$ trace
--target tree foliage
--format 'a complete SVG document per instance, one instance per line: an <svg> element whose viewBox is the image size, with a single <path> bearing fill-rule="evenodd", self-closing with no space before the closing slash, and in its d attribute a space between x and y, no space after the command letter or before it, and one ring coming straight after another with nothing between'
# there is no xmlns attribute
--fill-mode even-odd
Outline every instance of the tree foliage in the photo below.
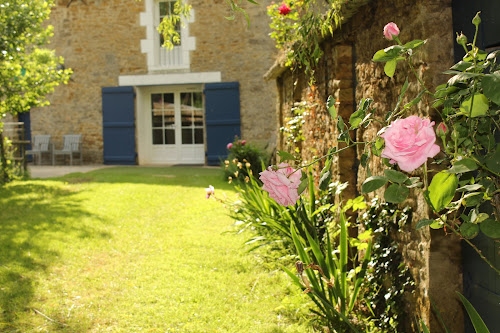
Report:
<svg viewBox="0 0 500 333"><path fill-rule="evenodd" d="M20 113L28 111L32 108L48 105L47 95L52 92L57 85L67 82L71 73L70 69L64 69L62 58L56 56L54 51L44 48L53 34L53 27L45 25L44 21L48 19L53 5L53 0L0 0L0 119L9 114L14 116ZM3 123L0 121L0 184L9 181L13 176L9 150L10 141L2 136Z"/></svg>
<svg viewBox="0 0 500 333"><path fill-rule="evenodd" d="M44 26L43 22L48 19L53 2L52 0L0 0L0 113L3 117L6 113L15 114L28 111L34 107L39 107L49 104L46 95L52 92L56 86L62 83L66 83L72 71L63 67L63 59L55 55L54 51L44 48L53 34L53 26Z"/></svg>

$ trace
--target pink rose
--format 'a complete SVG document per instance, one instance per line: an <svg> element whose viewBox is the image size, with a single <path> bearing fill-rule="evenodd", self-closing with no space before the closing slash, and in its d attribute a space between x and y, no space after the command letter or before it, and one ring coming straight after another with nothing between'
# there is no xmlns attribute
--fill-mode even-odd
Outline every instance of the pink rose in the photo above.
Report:
<svg viewBox="0 0 500 333"><path fill-rule="evenodd" d="M263 183L263 190L267 191L271 197L280 205L285 206L294 205L300 197L298 193L298 188L301 182L301 170L295 170L286 163L282 163L276 166L279 168L275 170L271 167L261 173L259 178Z"/></svg>
<svg viewBox="0 0 500 333"><path fill-rule="evenodd" d="M243 140L240 142L243 147L246 143L246 140Z"/></svg>
<svg viewBox="0 0 500 333"><path fill-rule="evenodd" d="M432 157L438 154L440 150L439 146L435 144L436 136L432 126L435 124L428 119L422 119L417 116L411 116L404 119L398 119L391 124L381 136L385 139L385 148L380 156L387 158L391 158L390 163L397 163L401 170L408 172L415 170L426 162L427 158Z"/></svg>
<svg viewBox="0 0 500 333"><path fill-rule="evenodd" d="M291 8L285 3L283 1L283 4L278 8L280 15L281 15L285 16L291 12Z"/></svg>
<svg viewBox="0 0 500 333"><path fill-rule="evenodd" d="M393 40L393 38L398 36L400 32L400 31L398 27L394 22L390 22L384 26L384 36L389 40Z"/></svg>
<svg viewBox="0 0 500 333"><path fill-rule="evenodd" d="M227 146L228 151L229 150L233 147L233 143L228 143Z"/></svg>

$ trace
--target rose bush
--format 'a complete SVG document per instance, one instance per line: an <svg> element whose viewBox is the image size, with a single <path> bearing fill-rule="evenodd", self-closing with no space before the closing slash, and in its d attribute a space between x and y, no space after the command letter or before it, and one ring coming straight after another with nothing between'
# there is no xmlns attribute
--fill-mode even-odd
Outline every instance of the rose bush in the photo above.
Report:
<svg viewBox="0 0 500 333"><path fill-rule="evenodd" d="M285 3L283 2L281 6L278 8L280 15L281 15L285 16L291 12L291 8Z"/></svg>
<svg viewBox="0 0 500 333"><path fill-rule="evenodd" d="M425 163L427 159L436 156L440 150L439 146L435 144L436 136L432 126L435 124L428 119L423 119L417 116L411 116L407 118L394 121L380 137L384 138L385 142L385 148L380 156L385 158L389 158L391 164L397 163L401 170L410 173Z"/></svg>
<svg viewBox="0 0 500 333"><path fill-rule="evenodd" d="M500 145L497 141L500 121L500 70L499 51L494 51L489 54L478 49L475 45L480 19L477 14L473 21L476 26L476 34L471 44L465 44L466 37L462 34L457 37L457 42L464 47L466 54L463 60L444 73L453 75L445 84L438 86L435 93L426 88L413 63L413 58L427 41L415 40L403 44L398 38L400 31L396 24L390 21L384 28L384 37L395 41L395 45L377 51L371 61L385 63L384 71L389 78L394 75L398 61L405 61L422 90L406 104L402 104L409 86L408 77L404 82L394 110L389 110L383 119L376 118L371 99L362 99L347 123L337 114L334 98L330 97L326 104L329 113L337 122L338 142L343 144L343 148L333 147L327 154L304 166L308 166L320 160L327 159L319 178L319 189L326 187L331 178L331 157L343 150L359 146L361 167L366 168L369 177L361 184L361 192L365 194L383 188L385 201L398 204L403 203L412 191L421 190L430 209L430 217L417 222L416 229L429 226L435 229L443 228L463 239L500 275L500 270L493 265L469 239L476 237L480 232L493 239L500 239L500 214L498 185L500 181ZM433 110L443 120L434 132L433 121L408 114L422 99L425 94L434 97ZM374 122L383 125L377 137L370 141L357 141L355 131L369 126ZM373 156L382 157L386 166L397 165L401 171L394 167L384 170L382 175L372 175L368 162ZM438 159L432 159L431 164L439 164L440 173L427 166L428 158L435 158L441 149L436 142L436 131L441 140L442 153ZM280 152L281 162L295 160L291 154ZM423 164L423 170L411 177L405 173L413 172Z"/></svg>
<svg viewBox="0 0 500 333"><path fill-rule="evenodd" d="M266 170L260 173L259 179L263 182L263 189L268 192L270 197L280 204L284 206L294 205L300 197L298 191L298 189L301 183L301 179L302 175L301 170L294 169L286 163L277 164L277 168L270 167Z"/></svg>

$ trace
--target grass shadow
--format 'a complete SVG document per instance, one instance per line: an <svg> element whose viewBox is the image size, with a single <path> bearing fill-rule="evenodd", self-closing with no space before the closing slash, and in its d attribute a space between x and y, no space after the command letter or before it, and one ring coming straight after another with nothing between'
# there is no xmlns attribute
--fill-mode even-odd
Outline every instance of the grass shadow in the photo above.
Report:
<svg viewBox="0 0 500 333"><path fill-rule="evenodd" d="M233 185L229 184L225 178L223 170L217 167L181 166L155 167L147 166L119 166L95 170L84 173L73 173L57 178L52 178L55 180L62 180L71 183L100 182L109 183L123 183L148 184L177 186L188 187L207 187L211 185L227 190L233 189Z"/></svg>
<svg viewBox="0 0 500 333"><path fill-rule="evenodd" d="M95 214L84 209L80 199L76 197L77 192L62 188L54 184L39 182L16 182L0 188L0 219L0 319L1 325L0 330L14 332L19 313L30 310L35 291L38 274L46 274L51 265L59 260L59 253L51 246L51 242L64 241L65 235L71 234L80 237L109 237L111 236L87 225L82 226L68 223L72 218L78 218L90 216L96 218Z"/></svg>

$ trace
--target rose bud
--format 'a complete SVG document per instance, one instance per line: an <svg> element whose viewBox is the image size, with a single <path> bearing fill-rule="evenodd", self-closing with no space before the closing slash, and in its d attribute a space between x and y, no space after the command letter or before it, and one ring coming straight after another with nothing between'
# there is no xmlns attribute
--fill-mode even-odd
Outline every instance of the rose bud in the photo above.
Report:
<svg viewBox="0 0 500 333"><path fill-rule="evenodd" d="M436 134L441 137L442 137L446 136L449 131L449 130L446 124L442 122L437 126L436 130Z"/></svg>
<svg viewBox="0 0 500 333"><path fill-rule="evenodd" d="M385 38L389 40L392 40L399 35L400 31L398 27L394 22L390 22L384 26L384 30L383 30Z"/></svg>

